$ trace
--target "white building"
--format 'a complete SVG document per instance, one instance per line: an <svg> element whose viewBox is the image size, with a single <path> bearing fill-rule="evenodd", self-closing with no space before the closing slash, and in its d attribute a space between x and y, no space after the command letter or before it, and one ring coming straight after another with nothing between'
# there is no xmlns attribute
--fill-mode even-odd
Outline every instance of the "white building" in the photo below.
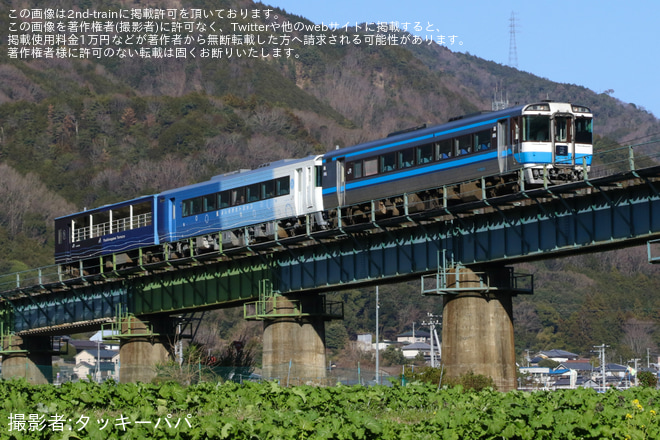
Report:
<svg viewBox="0 0 660 440"><path fill-rule="evenodd" d="M119 352L112 350L91 350L84 350L74 356L75 362L74 372L79 379L83 379L90 375L94 380L99 380L109 378L119 379Z"/></svg>
<svg viewBox="0 0 660 440"><path fill-rule="evenodd" d="M397 336L397 342L402 343L413 343L420 342L429 344L430 338L430 333L426 331L420 330L416 330L414 331L408 331L401 334Z"/></svg>

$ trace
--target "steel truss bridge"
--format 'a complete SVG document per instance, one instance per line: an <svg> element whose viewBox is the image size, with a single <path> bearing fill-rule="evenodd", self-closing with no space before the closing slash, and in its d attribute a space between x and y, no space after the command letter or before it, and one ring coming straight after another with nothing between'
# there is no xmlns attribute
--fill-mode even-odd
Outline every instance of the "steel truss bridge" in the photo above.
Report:
<svg viewBox="0 0 660 440"><path fill-rule="evenodd" d="M378 201L372 201L372 209L367 213L347 208L339 211L335 228L318 231L308 230L296 236L255 243L211 253L168 260L166 252L159 263L143 264L142 257L135 267L124 269L116 261L98 260L98 274L73 277L51 266L0 276L0 316L4 333L58 335L85 331L117 320L117 316L166 316L244 304L247 318L261 319L265 318L264 301L275 294L290 295L340 290L344 288L423 277L422 292L427 293L452 293L445 282L446 270L462 266L478 268L482 264L510 264L584 252L591 252L648 243L649 262L660 263L660 169L655 158L635 156L633 146L609 154L621 158L621 162L593 168L583 181L525 189L523 179L492 192L483 179L440 188L440 198L430 201L421 209L419 199L403 194L399 205L383 210ZM529 283L511 272L504 281L510 289L526 291ZM342 317L341 304L323 302L326 317ZM306 313L294 303L291 315Z"/></svg>

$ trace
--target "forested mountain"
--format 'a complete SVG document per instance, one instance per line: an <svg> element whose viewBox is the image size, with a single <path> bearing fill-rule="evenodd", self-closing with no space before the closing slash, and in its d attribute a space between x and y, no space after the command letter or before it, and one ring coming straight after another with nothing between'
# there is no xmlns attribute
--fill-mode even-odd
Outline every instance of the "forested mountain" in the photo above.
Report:
<svg viewBox="0 0 660 440"><path fill-rule="evenodd" d="M168 59L114 58L20 60L9 56L6 38L0 38L0 199L4 203L0 213L0 271L4 273L52 263L52 219L59 215L208 179L214 175L287 157L299 157L385 136L388 132L425 123L439 123L458 115L489 109L496 90L505 93L511 103L550 98L584 104L594 109L598 149L603 150L660 133L660 121L644 110L577 85L561 84L433 44L392 46L296 44L294 57L213 59L207 58ZM588 354L592 345L604 343L616 348L622 356L640 356L660 340L656 327L659 307L660 271L646 262L643 248L556 260L521 267L536 274L536 295L516 300L517 345L522 349L562 348ZM440 313L441 300L417 296L415 283L382 287L381 322L383 334L390 338L424 319L426 312ZM358 333L373 331L376 317L372 290L337 293L346 303L347 320L329 325L334 345ZM265 9L270 7L248 1L186 1L186 7L216 9ZM54 7L70 10L73 6L105 11L132 7L139 2L60 1ZM270 18L235 18L239 23L310 22L273 7ZM9 9L23 9L23 2L3 0L0 13L0 28L9 29ZM169 0L164 7L182 8L182 2ZM222 337L229 337L230 330L221 325ZM236 318L232 313L222 311L218 316ZM267 30L258 33L263 39L273 34Z"/></svg>

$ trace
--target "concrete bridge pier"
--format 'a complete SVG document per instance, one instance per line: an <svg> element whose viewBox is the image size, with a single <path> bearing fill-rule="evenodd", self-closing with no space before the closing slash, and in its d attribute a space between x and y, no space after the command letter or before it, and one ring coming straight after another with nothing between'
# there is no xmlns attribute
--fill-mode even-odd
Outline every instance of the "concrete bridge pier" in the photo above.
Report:
<svg viewBox="0 0 660 440"><path fill-rule="evenodd" d="M273 296L256 303L258 309L261 304L261 312L252 319L263 319L263 378L278 378L283 381L322 382L326 375L325 336L325 320L343 318L343 310L334 312L328 309L324 296L313 294L303 295Z"/></svg>
<svg viewBox="0 0 660 440"><path fill-rule="evenodd" d="M121 383L140 382L151 382L156 376L156 364L165 363L173 359L172 336L174 332L172 319L166 317L153 320L148 322L130 315L122 318L120 324L121 331L120 337L120 370L119 375Z"/></svg>
<svg viewBox="0 0 660 440"><path fill-rule="evenodd" d="M465 268L460 268L448 273L448 289L453 287L454 293L445 295L444 300L442 338L442 359L446 376L457 377L469 371L491 377L499 391L515 390L517 386L512 305L513 289L509 280L512 273L508 268L488 269L484 272L478 272Z"/></svg>
<svg viewBox="0 0 660 440"><path fill-rule="evenodd" d="M51 337L47 336L28 336L4 335L2 339L2 378L7 379L22 377L32 384L44 384L52 382L52 356L53 350Z"/></svg>

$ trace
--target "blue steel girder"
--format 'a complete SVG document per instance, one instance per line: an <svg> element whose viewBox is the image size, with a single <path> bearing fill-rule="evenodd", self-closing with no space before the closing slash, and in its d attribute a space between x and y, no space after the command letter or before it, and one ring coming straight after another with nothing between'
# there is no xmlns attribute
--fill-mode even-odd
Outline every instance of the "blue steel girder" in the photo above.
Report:
<svg viewBox="0 0 660 440"><path fill-rule="evenodd" d="M361 227L356 233L344 227L347 239L315 246L309 246L274 256L280 293L320 289L332 290L348 283L374 283L383 279L415 277L423 273L438 270L443 253L452 260L465 266L490 263L510 264L523 261L557 257L563 254L585 253L639 244L660 236L660 197L656 179L631 175L629 179L613 183L606 180L528 191L522 199L504 198L501 204L494 200L474 204L475 209L454 212L450 218L445 214L441 220L393 228L382 228L375 224L370 228Z"/></svg>
<svg viewBox="0 0 660 440"><path fill-rule="evenodd" d="M123 280L98 284L91 284L58 290L51 290L46 293L36 294L27 293L22 295L16 294L11 297L5 297L4 300L11 305L14 324L12 329L16 332L26 331L37 328L46 328L56 331L58 327L66 326L68 324L100 321L114 317L117 307L125 308L127 293L127 286Z"/></svg>

